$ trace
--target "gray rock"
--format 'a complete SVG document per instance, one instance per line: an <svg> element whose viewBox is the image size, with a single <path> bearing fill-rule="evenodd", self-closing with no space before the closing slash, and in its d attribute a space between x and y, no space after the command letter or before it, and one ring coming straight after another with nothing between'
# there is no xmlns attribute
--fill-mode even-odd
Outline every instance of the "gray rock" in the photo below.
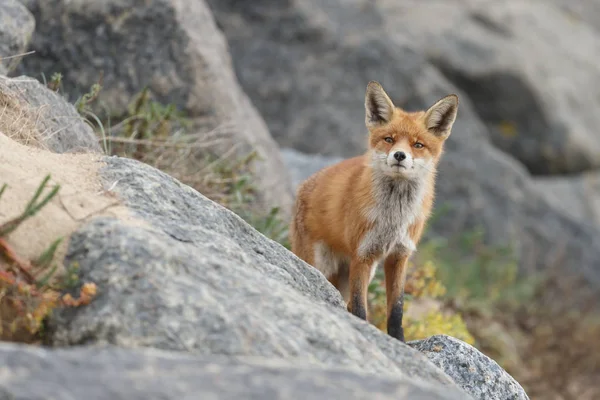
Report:
<svg viewBox="0 0 600 400"><path fill-rule="evenodd" d="M0 398L27 400L54 398L61 399L71 398L128 400L147 399L204 399L208 400L259 399L263 400L288 399L388 399L457 400L465 398L461 391L450 388L441 388L401 378L391 379L339 369L324 369L309 365L280 360L194 356L178 352L170 352L151 349L131 349L82 347L70 349L48 349L6 344L0 344Z"/></svg>
<svg viewBox="0 0 600 400"><path fill-rule="evenodd" d="M431 225L434 231L449 238L477 227L485 227L485 239L495 245L510 246L514 251L522 273L541 272L549 276L556 274L576 279L600 295L600 230L592 224L586 224L572 218L554 205L546 196L539 192L531 178L524 169L503 153L483 142L471 142L462 149L448 152L441 161L437 183L437 204L441 207L448 205L448 209ZM562 292L566 299L575 301L578 296ZM556 296L562 295L557 291Z"/></svg>
<svg viewBox="0 0 600 400"><path fill-rule="evenodd" d="M582 22L590 25L600 32L600 8L595 0L551 0L548 2L552 3L562 11L564 12L566 16L570 19L572 23L577 24Z"/></svg>
<svg viewBox="0 0 600 400"><path fill-rule="evenodd" d="M325 167L336 163L342 160L344 158L331 156L325 156L318 154L311 154L309 155L290 148L283 148L281 151L283 159L289 171L292 180L292 184L294 188L298 187L300 183L316 172Z"/></svg>
<svg viewBox="0 0 600 400"><path fill-rule="evenodd" d="M404 377L452 387L452 381L416 351L348 313L339 293L317 270L307 265L282 246L257 232L236 215L154 168L132 160L110 157L101 172L106 188L113 187L126 206L145 223L132 225L106 217L96 219L81 228L71 236L65 264L79 263L81 280L95 282L99 290L99 296L88 306L62 310L50 320L49 343L56 346L110 344L122 347L149 347L210 355L278 357L325 367L340 367L392 377Z"/></svg>
<svg viewBox="0 0 600 400"><path fill-rule="evenodd" d="M440 163L436 191L436 202L438 209L446 208L445 212L440 214L430 224L432 236L454 237L478 227L485 227L485 239L489 244L508 246L514 251L522 272L530 273L541 271L562 273L582 279L589 288L600 294L600 232L597 226L575 218L550 199L548 193L542 193L524 168L516 164L506 155L483 141L469 141L445 153ZM338 158L329 158L286 149L282 152L295 183L305 179L320 167L336 162ZM568 299L573 300L577 297L570 293ZM557 270L551 270L549 266L555 266Z"/></svg>
<svg viewBox="0 0 600 400"><path fill-rule="evenodd" d="M21 76L14 78L0 78L0 94L5 102L4 107L10 108L9 112L13 112L16 118L20 118L19 114L24 113L28 115L28 121L35 121L35 126L22 128L35 130L35 135L43 147L55 153L76 152L101 152L98 138L90 126L83 119L72 104L68 103L62 96L46 87L36 80L26 76ZM22 127L13 126L17 130L21 130ZM4 132L11 137L10 132ZM25 124L21 120L18 124Z"/></svg>
<svg viewBox="0 0 600 400"><path fill-rule="evenodd" d="M530 172L541 175L578 172L600 166L600 144L597 138L597 128L600 122L600 116L591 111L600 105L600 85L593 83L600 81L600 71L597 67L600 50L599 31L581 20L577 20L549 2L512 0L499 2L494 0L430 1L426 4L415 0L401 2L383 0L377 2L391 36L397 35L413 44L457 86L470 97L478 113L489 128L494 144L526 165Z"/></svg>
<svg viewBox="0 0 600 400"><path fill-rule="evenodd" d="M423 340L415 341L408 343L423 353L435 364L441 368L454 379L457 384L476 399L485 400L528 400L529 398L519 383L515 380L494 361L468 344L447 335L436 335Z"/></svg>
<svg viewBox="0 0 600 400"><path fill-rule="evenodd" d="M219 24L228 40L236 72L241 84L263 116L273 136L282 147L293 148L304 152L335 156L353 156L366 149L367 131L364 125L364 96L368 80L379 80L397 105L411 109L418 109L428 106L449 93L457 92L461 100L460 112L454 127L458 137L470 138L485 137L486 131L470 105L469 99L448 82L441 74L403 40L391 36L385 30L383 17L376 8L377 3L370 0L356 0L350 1L284 0L280 1L258 0L247 2L232 0L208 0Z"/></svg>
<svg viewBox="0 0 600 400"><path fill-rule="evenodd" d="M233 71L226 41L218 29L209 10L203 1L173 0L157 0L147 4L134 0L111 0L99 2L94 0L71 1L63 0L36 0L27 3L39 23L31 45L37 54L24 59L19 70L32 75L43 72L48 76L54 72L62 72L64 89L69 98L75 99L87 92L102 74L102 89L97 101L106 105L114 115L122 115L133 96L147 86L153 98L162 103L175 105L193 120L195 129L200 132L218 130L223 133L224 144L214 149L220 156L235 146L233 155L244 155L255 149L261 159L254 163L258 196L265 207L280 206L287 211L292 196L288 178L279 155L277 144L273 141L263 120L239 85Z"/></svg>
<svg viewBox="0 0 600 400"><path fill-rule="evenodd" d="M21 60L21 55L25 52L30 41L35 28L35 20L33 16L22 3L17 0L3 0L0 6L0 75L5 75L15 69Z"/></svg>
<svg viewBox="0 0 600 400"><path fill-rule="evenodd" d="M548 200L557 208L561 210L566 214L582 223L590 223L600 227L600 173L597 171L591 171L580 174L563 176L541 177L535 179L535 185Z"/></svg>

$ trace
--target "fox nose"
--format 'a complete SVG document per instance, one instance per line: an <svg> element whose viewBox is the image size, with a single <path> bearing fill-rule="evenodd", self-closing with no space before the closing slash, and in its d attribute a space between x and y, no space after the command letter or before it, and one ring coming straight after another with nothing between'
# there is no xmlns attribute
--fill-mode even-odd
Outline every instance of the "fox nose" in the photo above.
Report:
<svg viewBox="0 0 600 400"><path fill-rule="evenodd" d="M398 151L394 153L394 158L398 161L402 161L407 158L405 153L401 151Z"/></svg>

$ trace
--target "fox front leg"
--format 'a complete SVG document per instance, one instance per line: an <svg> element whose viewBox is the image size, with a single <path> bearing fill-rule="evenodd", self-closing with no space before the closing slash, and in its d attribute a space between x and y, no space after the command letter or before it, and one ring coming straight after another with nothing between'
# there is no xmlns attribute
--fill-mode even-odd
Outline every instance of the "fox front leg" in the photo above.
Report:
<svg viewBox="0 0 600 400"><path fill-rule="evenodd" d="M406 273L406 268L408 260L408 255L398 255L394 254L387 257L384 263L387 304L387 331L389 335L405 343L403 324L404 288Z"/></svg>
<svg viewBox="0 0 600 400"><path fill-rule="evenodd" d="M350 265L349 276L350 298L347 307L349 312L365 321L367 318L367 293L371 275L371 271L373 267L372 263L368 263L362 260L353 260Z"/></svg>

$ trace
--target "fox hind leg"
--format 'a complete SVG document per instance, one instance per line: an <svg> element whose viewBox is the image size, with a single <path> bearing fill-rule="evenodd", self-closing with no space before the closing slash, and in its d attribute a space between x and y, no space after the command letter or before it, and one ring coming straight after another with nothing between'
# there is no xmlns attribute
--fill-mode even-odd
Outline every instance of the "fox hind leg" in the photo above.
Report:
<svg viewBox="0 0 600 400"><path fill-rule="evenodd" d="M333 274L328 279L338 290L341 294L345 303L347 304L350 298L349 277L349 262L342 259L338 261L338 266L337 273Z"/></svg>
<svg viewBox="0 0 600 400"><path fill-rule="evenodd" d="M347 303L350 295L348 282L349 278L349 261L332 251L326 244L320 242L314 245L314 265L340 292L346 303Z"/></svg>

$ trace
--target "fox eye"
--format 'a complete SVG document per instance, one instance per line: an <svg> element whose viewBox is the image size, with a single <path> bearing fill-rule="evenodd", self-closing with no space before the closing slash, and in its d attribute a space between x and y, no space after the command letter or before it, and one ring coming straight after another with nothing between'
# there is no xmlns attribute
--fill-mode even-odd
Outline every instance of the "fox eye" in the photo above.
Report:
<svg viewBox="0 0 600 400"><path fill-rule="evenodd" d="M388 143L393 143L393 138L391 137L386 137L384 140Z"/></svg>
<svg viewBox="0 0 600 400"><path fill-rule="evenodd" d="M425 146L422 143L418 142L417 141L414 145L415 148L422 148Z"/></svg>

